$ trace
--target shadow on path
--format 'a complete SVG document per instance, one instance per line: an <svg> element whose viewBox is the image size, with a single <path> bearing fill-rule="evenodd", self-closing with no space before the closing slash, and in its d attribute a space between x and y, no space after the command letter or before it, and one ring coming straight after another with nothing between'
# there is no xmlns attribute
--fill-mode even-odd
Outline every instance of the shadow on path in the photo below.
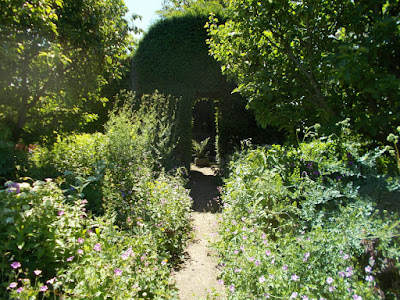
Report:
<svg viewBox="0 0 400 300"><path fill-rule="evenodd" d="M193 199L193 210L196 212L210 212L215 213L220 211L219 193L217 188L218 186L218 178L212 169L208 167L204 168L200 168L192 164L190 169L191 183L191 190L190 195Z"/></svg>

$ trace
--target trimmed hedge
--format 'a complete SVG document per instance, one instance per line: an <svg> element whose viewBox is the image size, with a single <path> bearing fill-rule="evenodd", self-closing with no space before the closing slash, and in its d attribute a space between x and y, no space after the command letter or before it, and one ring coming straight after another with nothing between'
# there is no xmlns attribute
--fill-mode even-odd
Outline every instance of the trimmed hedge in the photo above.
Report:
<svg viewBox="0 0 400 300"><path fill-rule="evenodd" d="M189 165L191 156L192 125L193 121L192 114L195 101L205 98L217 101L216 121L218 138L217 147L218 155L224 157L232 152L240 144L240 140L253 137L263 131L256 124L254 116L245 109L246 101L237 95L232 95L235 85L222 75L219 63L210 56L206 42L208 38L206 29L204 28L209 16L186 15L162 20L152 26L139 45L132 62L132 79L133 89L139 94L150 94L157 90L164 94L169 94L181 98L177 114L180 140L177 149L177 154L185 165ZM267 130L265 139L257 139L265 143L271 141Z"/></svg>

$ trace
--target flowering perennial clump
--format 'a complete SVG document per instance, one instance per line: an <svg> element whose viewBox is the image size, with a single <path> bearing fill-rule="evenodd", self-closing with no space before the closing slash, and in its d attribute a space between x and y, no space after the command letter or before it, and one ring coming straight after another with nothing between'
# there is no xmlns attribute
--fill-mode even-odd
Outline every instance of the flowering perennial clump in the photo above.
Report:
<svg viewBox="0 0 400 300"><path fill-rule="evenodd" d="M400 272L398 264L400 260L398 212L394 208L393 199L397 199L400 188L399 178L386 176L380 172L387 162L384 154L386 149L365 150L355 137L350 137L348 129L344 125L343 136L331 136L300 143L298 147L273 146L268 149L263 148L251 149L236 154L230 166L230 177L226 179L222 192L223 211L219 234L220 238L215 245L221 256L222 278L229 292L228 299L263 299L267 298L294 299L375 299L390 298L400 291L394 280L389 283L386 277L399 278Z"/></svg>

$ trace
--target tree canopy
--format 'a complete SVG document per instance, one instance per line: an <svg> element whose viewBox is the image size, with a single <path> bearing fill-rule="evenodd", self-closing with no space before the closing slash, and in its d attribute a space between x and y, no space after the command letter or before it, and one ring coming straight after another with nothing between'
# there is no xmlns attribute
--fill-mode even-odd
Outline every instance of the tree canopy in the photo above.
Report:
<svg viewBox="0 0 400 300"><path fill-rule="evenodd" d="M222 63L223 73L235 77L239 84L237 90L248 99L248 107L255 111L258 121L263 125L276 125L292 133L299 125L311 125L317 122L332 124L349 116L359 131L373 137L381 138L386 136L388 127L394 127L400 116L400 28L399 14L400 8L399 0L342 0L300 1L278 0L273 1L231 0L228 5L226 14L229 21L219 25L217 18L212 18L209 26L211 54Z"/></svg>
<svg viewBox="0 0 400 300"><path fill-rule="evenodd" d="M100 89L108 80L120 76L121 61L127 54L127 49L131 41L129 23L124 19L127 9L122 0L34 0L30 1L18 0L2 0L0 4L2 15L0 23L0 119L12 132L15 143L22 137L28 141L49 136L55 131L61 132L76 129L79 125L96 118L90 111L90 105L97 101L107 101L100 97Z"/></svg>

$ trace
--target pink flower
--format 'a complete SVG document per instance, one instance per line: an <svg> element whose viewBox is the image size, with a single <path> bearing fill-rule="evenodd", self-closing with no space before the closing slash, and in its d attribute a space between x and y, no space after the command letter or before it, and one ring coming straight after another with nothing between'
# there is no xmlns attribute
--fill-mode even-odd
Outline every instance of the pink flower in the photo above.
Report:
<svg viewBox="0 0 400 300"><path fill-rule="evenodd" d="M310 256L310 253L308 252L306 253L305 254L303 260L304 262L307 261Z"/></svg>
<svg viewBox="0 0 400 300"><path fill-rule="evenodd" d="M299 280L299 276L298 276L295 274L294 273L291 277L291 280L294 281L298 281Z"/></svg>
<svg viewBox="0 0 400 300"><path fill-rule="evenodd" d="M122 270L118 268L114 270L115 275L117 276L121 276L122 274Z"/></svg>
<svg viewBox="0 0 400 300"><path fill-rule="evenodd" d="M264 276L260 276L262 277L259 277L259 282L262 283L266 281L265 277Z"/></svg>
<svg viewBox="0 0 400 300"><path fill-rule="evenodd" d="M231 286L230 284L229 290L232 292L236 291L235 290L235 286L232 284Z"/></svg>
<svg viewBox="0 0 400 300"><path fill-rule="evenodd" d="M363 298L361 296L357 295L353 295L353 299L356 300L363 300Z"/></svg>
<svg viewBox="0 0 400 300"><path fill-rule="evenodd" d="M234 254L238 254L239 252L240 251L236 250L235 249Z"/></svg>
<svg viewBox="0 0 400 300"><path fill-rule="evenodd" d="M368 265L365 269L366 274L367 273L371 273L372 272L372 268L369 266Z"/></svg>
<svg viewBox="0 0 400 300"><path fill-rule="evenodd" d="M167 260L166 259L161 262L162 265L166 265L167 264Z"/></svg>
<svg viewBox="0 0 400 300"><path fill-rule="evenodd" d="M328 277L326 280L326 281L328 284L332 284L334 281L335 280L331 277Z"/></svg>
<svg viewBox="0 0 400 300"><path fill-rule="evenodd" d="M11 282L9 285L8 289L9 287L9 289L13 289L17 287L18 286L17 282Z"/></svg>
<svg viewBox="0 0 400 300"><path fill-rule="evenodd" d="M72 257L67 258L67 262L71 262L74 258L74 256L70 256Z"/></svg>
<svg viewBox="0 0 400 300"><path fill-rule="evenodd" d="M265 255L270 256L271 255L271 251L267 250L265 253Z"/></svg>
<svg viewBox="0 0 400 300"><path fill-rule="evenodd" d="M14 269L20 268L21 266L20 262L13 262L10 266Z"/></svg>
<svg viewBox="0 0 400 300"><path fill-rule="evenodd" d="M82 243L84 242L84 239L80 237L80 238L77 239L77 242L81 244Z"/></svg>
<svg viewBox="0 0 400 300"><path fill-rule="evenodd" d="M34 273L37 277L38 276L42 273L42 271L37 269L34 271Z"/></svg>
<svg viewBox="0 0 400 300"><path fill-rule="evenodd" d="M332 292L337 289L336 288L335 286L330 286L329 289L330 292Z"/></svg>
<svg viewBox="0 0 400 300"><path fill-rule="evenodd" d="M23 291L23 287L19 287L16 291L17 293L21 293Z"/></svg>
<svg viewBox="0 0 400 300"><path fill-rule="evenodd" d="M346 273L343 271L341 271L337 274L339 274L339 276L343 278L346 277Z"/></svg>
<svg viewBox="0 0 400 300"><path fill-rule="evenodd" d="M60 216L64 215L65 212L63 211L59 211L58 214Z"/></svg>
<svg viewBox="0 0 400 300"><path fill-rule="evenodd" d="M81 249L78 249L77 252L78 254L82 254L85 252Z"/></svg>
<svg viewBox="0 0 400 300"><path fill-rule="evenodd" d="M297 292L293 292L290 298L290 299L294 299L297 298L298 294Z"/></svg>
<svg viewBox="0 0 400 300"><path fill-rule="evenodd" d="M346 253L343 257L344 260L346 260L350 258L351 257L347 254Z"/></svg>
<svg viewBox="0 0 400 300"><path fill-rule="evenodd" d="M47 285L43 285L45 286L41 286L40 291L40 292L44 292L48 290L48 289Z"/></svg>
<svg viewBox="0 0 400 300"><path fill-rule="evenodd" d="M255 263L256 266L259 266L260 265L260 261L258 260L256 260Z"/></svg>
<svg viewBox="0 0 400 300"><path fill-rule="evenodd" d="M101 251L101 246L98 242L93 248L94 250L98 252Z"/></svg>
<svg viewBox="0 0 400 300"><path fill-rule="evenodd" d="M57 279L58 278L54 277L50 279L45 283L50 284L54 284L54 283Z"/></svg>
<svg viewBox="0 0 400 300"><path fill-rule="evenodd" d="M285 265L281 268L285 271L289 270L288 269L288 265Z"/></svg>
<svg viewBox="0 0 400 300"><path fill-rule="evenodd" d="M370 275L366 276L366 281L371 282L375 281L374 280L374 277Z"/></svg>

